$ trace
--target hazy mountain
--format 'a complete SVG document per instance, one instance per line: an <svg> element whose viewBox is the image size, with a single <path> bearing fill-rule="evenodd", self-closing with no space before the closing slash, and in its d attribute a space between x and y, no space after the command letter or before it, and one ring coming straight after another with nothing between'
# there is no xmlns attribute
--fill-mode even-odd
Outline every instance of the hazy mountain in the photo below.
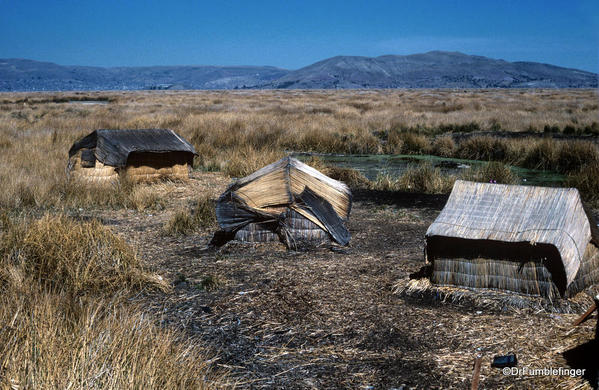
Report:
<svg viewBox="0 0 599 390"><path fill-rule="evenodd" d="M289 73L272 83L273 88L477 88L510 87L583 88L597 87L597 74L584 71L531 62L511 62L453 52L432 51L427 53L402 56L398 55L387 55L374 58L350 56L340 56L327 59Z"/></svg>
<svg viewBox="0 0 599 390"><path fill-rule="evenodd" d="M120 89L129 90L152 89L219 89L250 88L259 86L272 81L286 74L287 70L266 66L163 66L141 67L117 67L111 68L76 66L63 66L52 63L21 59L0 59L0 91L72 90L111 90Z"/></svg>
<svg viewBox="0 0 599 390"><path fill-rule="evenodd" d="M0 59L0 91L71 90L210 89L259 88L294 88L298 89L327 88L488 88L501 87L508 88L527 87L550 88L592 88L598 86L597 74L585 71L532 62L511 62L453 52L432 51L427 53L402 56L390 55L373 58L369 57L343 56L333 57L294 71L267 66L181 66L115 67L111 68L76 66L63 66L51 63L20 59Z"/></svg>

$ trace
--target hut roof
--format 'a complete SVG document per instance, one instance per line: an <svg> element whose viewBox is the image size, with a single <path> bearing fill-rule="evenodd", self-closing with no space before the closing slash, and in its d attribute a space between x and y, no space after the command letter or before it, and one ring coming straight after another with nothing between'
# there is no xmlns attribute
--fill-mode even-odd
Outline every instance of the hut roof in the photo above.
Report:
<svg viewBox="0 0 599 390"><path fill-rule="evenodd" d="M345 245L349 240L349 233L342 223L349 218L351 206L351 192L346 185L325 175L313 168L291 157L287 157L260 169L249 176L236 180L220 197L217 206L217 216L220 226L226 231L233 231L240 228L249 223L262 219L274 218L289 207L331 234L336 241Z"/></svg>
<svg viewBox="0 0 599 390"><path fill-rule="evenodd" d="M578 191L573 188L557 188L479 183L457 180L445 207L427 231L426 237L441 236L481 240L491 240L509 242L524 242L549 244L555 246L560 254L568 284L572 282L576 276L587 246L591 239L591 223L583 207Z"/></svg>
<svg viewBox="0 0 599 390"><path fill-rule="evenodd" d="M95 157L101 162L107 165L118 167L122 167L126 165L129 154L133 152L154 152L158 153L171 152L186 152L197 154L191 144L172 130L162 129L120 130L110 130L103 129L94 131L90 134L74 143L69 152L69 157L73 156L81 149L95 149Z"/></svg>

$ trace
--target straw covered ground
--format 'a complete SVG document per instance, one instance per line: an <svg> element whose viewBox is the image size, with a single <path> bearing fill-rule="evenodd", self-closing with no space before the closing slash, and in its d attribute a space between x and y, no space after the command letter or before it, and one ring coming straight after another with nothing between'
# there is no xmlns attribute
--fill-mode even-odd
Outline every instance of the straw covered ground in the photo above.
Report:
<svg viewBox="0 0 599 390"><path fill-rule="evenodd" d="M595 318L574 329L570 325L589 304L590 298L577 297L581 305L568 314L493 305L465 300L454 303L404 294L397 290L408 286L409 275L422 267L423 234L445 202L446 196L391 193L364 190L356 191L350 226L352 241L350 247L342 249L321 248L307 252L289 252L280 244L245 244L232 242L218 250L206 249L215 225L195 229L188 235L167 235L163 227L172 219L172 212L122 210L78 215L82 219L95 216L136 246L144 259L174 284L172 293L154 293L138 298L151 311L159 315L163 326L179 329L198 337L217 352L216 367L229 370L239 388L402 388L464 388L471 380L473 359L479 353L484 356L481 383L485 388L589 388L587 380L562 376L504 376L501 371L490 367L491 356L516 352L521 368L570 367L563 354L594 338ZM218 173L196 173L190 183L165 185L162 189L168 193L167 211L185 207L192 211L198 193L216 196L229 181ZM574 366L597 364L590 360L582 363L575 360Z"/></svg>
<svg viewBox="0 0 599 390"><path fill-rule="evenodd" d="M597 96L595 91L288 91L85 93L0 94L0 342L0 387L124 388L127 383L144 388L464 388L470 384L474 357L482 353L481 388L589 388L596 377L595 316L574 330L570 325L591 300L581 295L566 314L489 304L449 291L447 301L419 295L408 277L423 266L424 233L448 199L446 179L430 184L431 166L406 175L411 192L401 192L401 182L373 185L351 172L329 168L329 173L354 181L354 201L349 224L352 239L348 248L324 247L302 252L289 251L281 244L244 244L231 242L216 251L206 248L216 228L213 203L231 181L292 151L363 153L406 152L468 157L472 151L487 151L484 159L525 166L540 164L580 178L587 194L599 194L597 176ZM169 127L190 140L199 152L190 181L146 185L123 182L117 187L87 188L67 181L64 172L69 147L78 138L98 128L154 128ZM520 368L587 368L586 377L507 375L489 366L492 355L516 352ZM88 260L97 246L101 251L92 265ZM81 99L98 100L94 104L68 103ZM494 179L504 167L495 165ZM570 158L585 149L584 158ZM126 262L110 261L120 255ZM113 342L120 337L131 343Z"/></svg>

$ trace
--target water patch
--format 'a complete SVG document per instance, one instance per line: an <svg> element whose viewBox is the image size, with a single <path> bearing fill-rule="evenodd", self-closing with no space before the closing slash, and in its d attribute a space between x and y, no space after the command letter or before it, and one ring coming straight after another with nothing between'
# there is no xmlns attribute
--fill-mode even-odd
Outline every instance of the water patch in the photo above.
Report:
<svg viewBox="0 0 599 390"><path fill-rule="evenodd" d="M427 155L351 155L329 154L303 153L296 156L299 160L306 161L312 156L317 156L328 164L341 167L355 169L361 173L370 180L375 180L380 173L388 174L394 177L399 177L411 166L428 161L435 167L439 168L442 173L449 175L459 175L467 169L479 167L488 162L485 161L449 158ZM565 176L554 172L522 168L511 166L512 171L518 175L524 185L555 186L562 186L565 180Z"/></svg>
<svg viewBox="0 0 599 390"><path fill-rule="evenodd" d="M71 100L67 103L72 104L92 105L105 105L109 103L108 101L104 100Z"/></svg>

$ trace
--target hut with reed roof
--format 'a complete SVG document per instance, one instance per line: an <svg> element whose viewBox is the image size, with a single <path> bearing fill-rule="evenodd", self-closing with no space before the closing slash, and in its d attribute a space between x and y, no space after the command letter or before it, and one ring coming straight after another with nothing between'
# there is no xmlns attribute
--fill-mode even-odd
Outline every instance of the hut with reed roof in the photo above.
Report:
<svg viewBox="0 0 599 390"><path fill-rule="evenodd" d="M264 167L248 176L234 181L224 193L217 199L216 212L217 220L222 230L220 233L230 239L253 242L283 241L289 248L294 248L332 241L342 245L348 245L350 238L350 234L346 227L352 204L352 196L348 187L343 183L328 177L315 169L291 157L286 157L276 162Z"/></svg>
<svg viewBox="0 0 599 390"><path fill-rule="evenodd" d="M572 296L599 281L599 259L597 226L592 217L585 209L577 190L573 188L554 188L469 182L457 180L443 210L426 232L426 246L425 257L429 267L430 282L435 285L460 287L470 289L492 289L552 299Z"/></svg>
<svg viewBox="0 0 599 390"><path fill-rule="evenodd" d="M98 183L114 182L121 174L136 182L169 179L186 180L189 176L193 161L195 150L191 144L172 130L164 129L120 130L102 130L95 131L74 143L69 151L69 160L67 171L71 178L87 182Z"/></svg>

